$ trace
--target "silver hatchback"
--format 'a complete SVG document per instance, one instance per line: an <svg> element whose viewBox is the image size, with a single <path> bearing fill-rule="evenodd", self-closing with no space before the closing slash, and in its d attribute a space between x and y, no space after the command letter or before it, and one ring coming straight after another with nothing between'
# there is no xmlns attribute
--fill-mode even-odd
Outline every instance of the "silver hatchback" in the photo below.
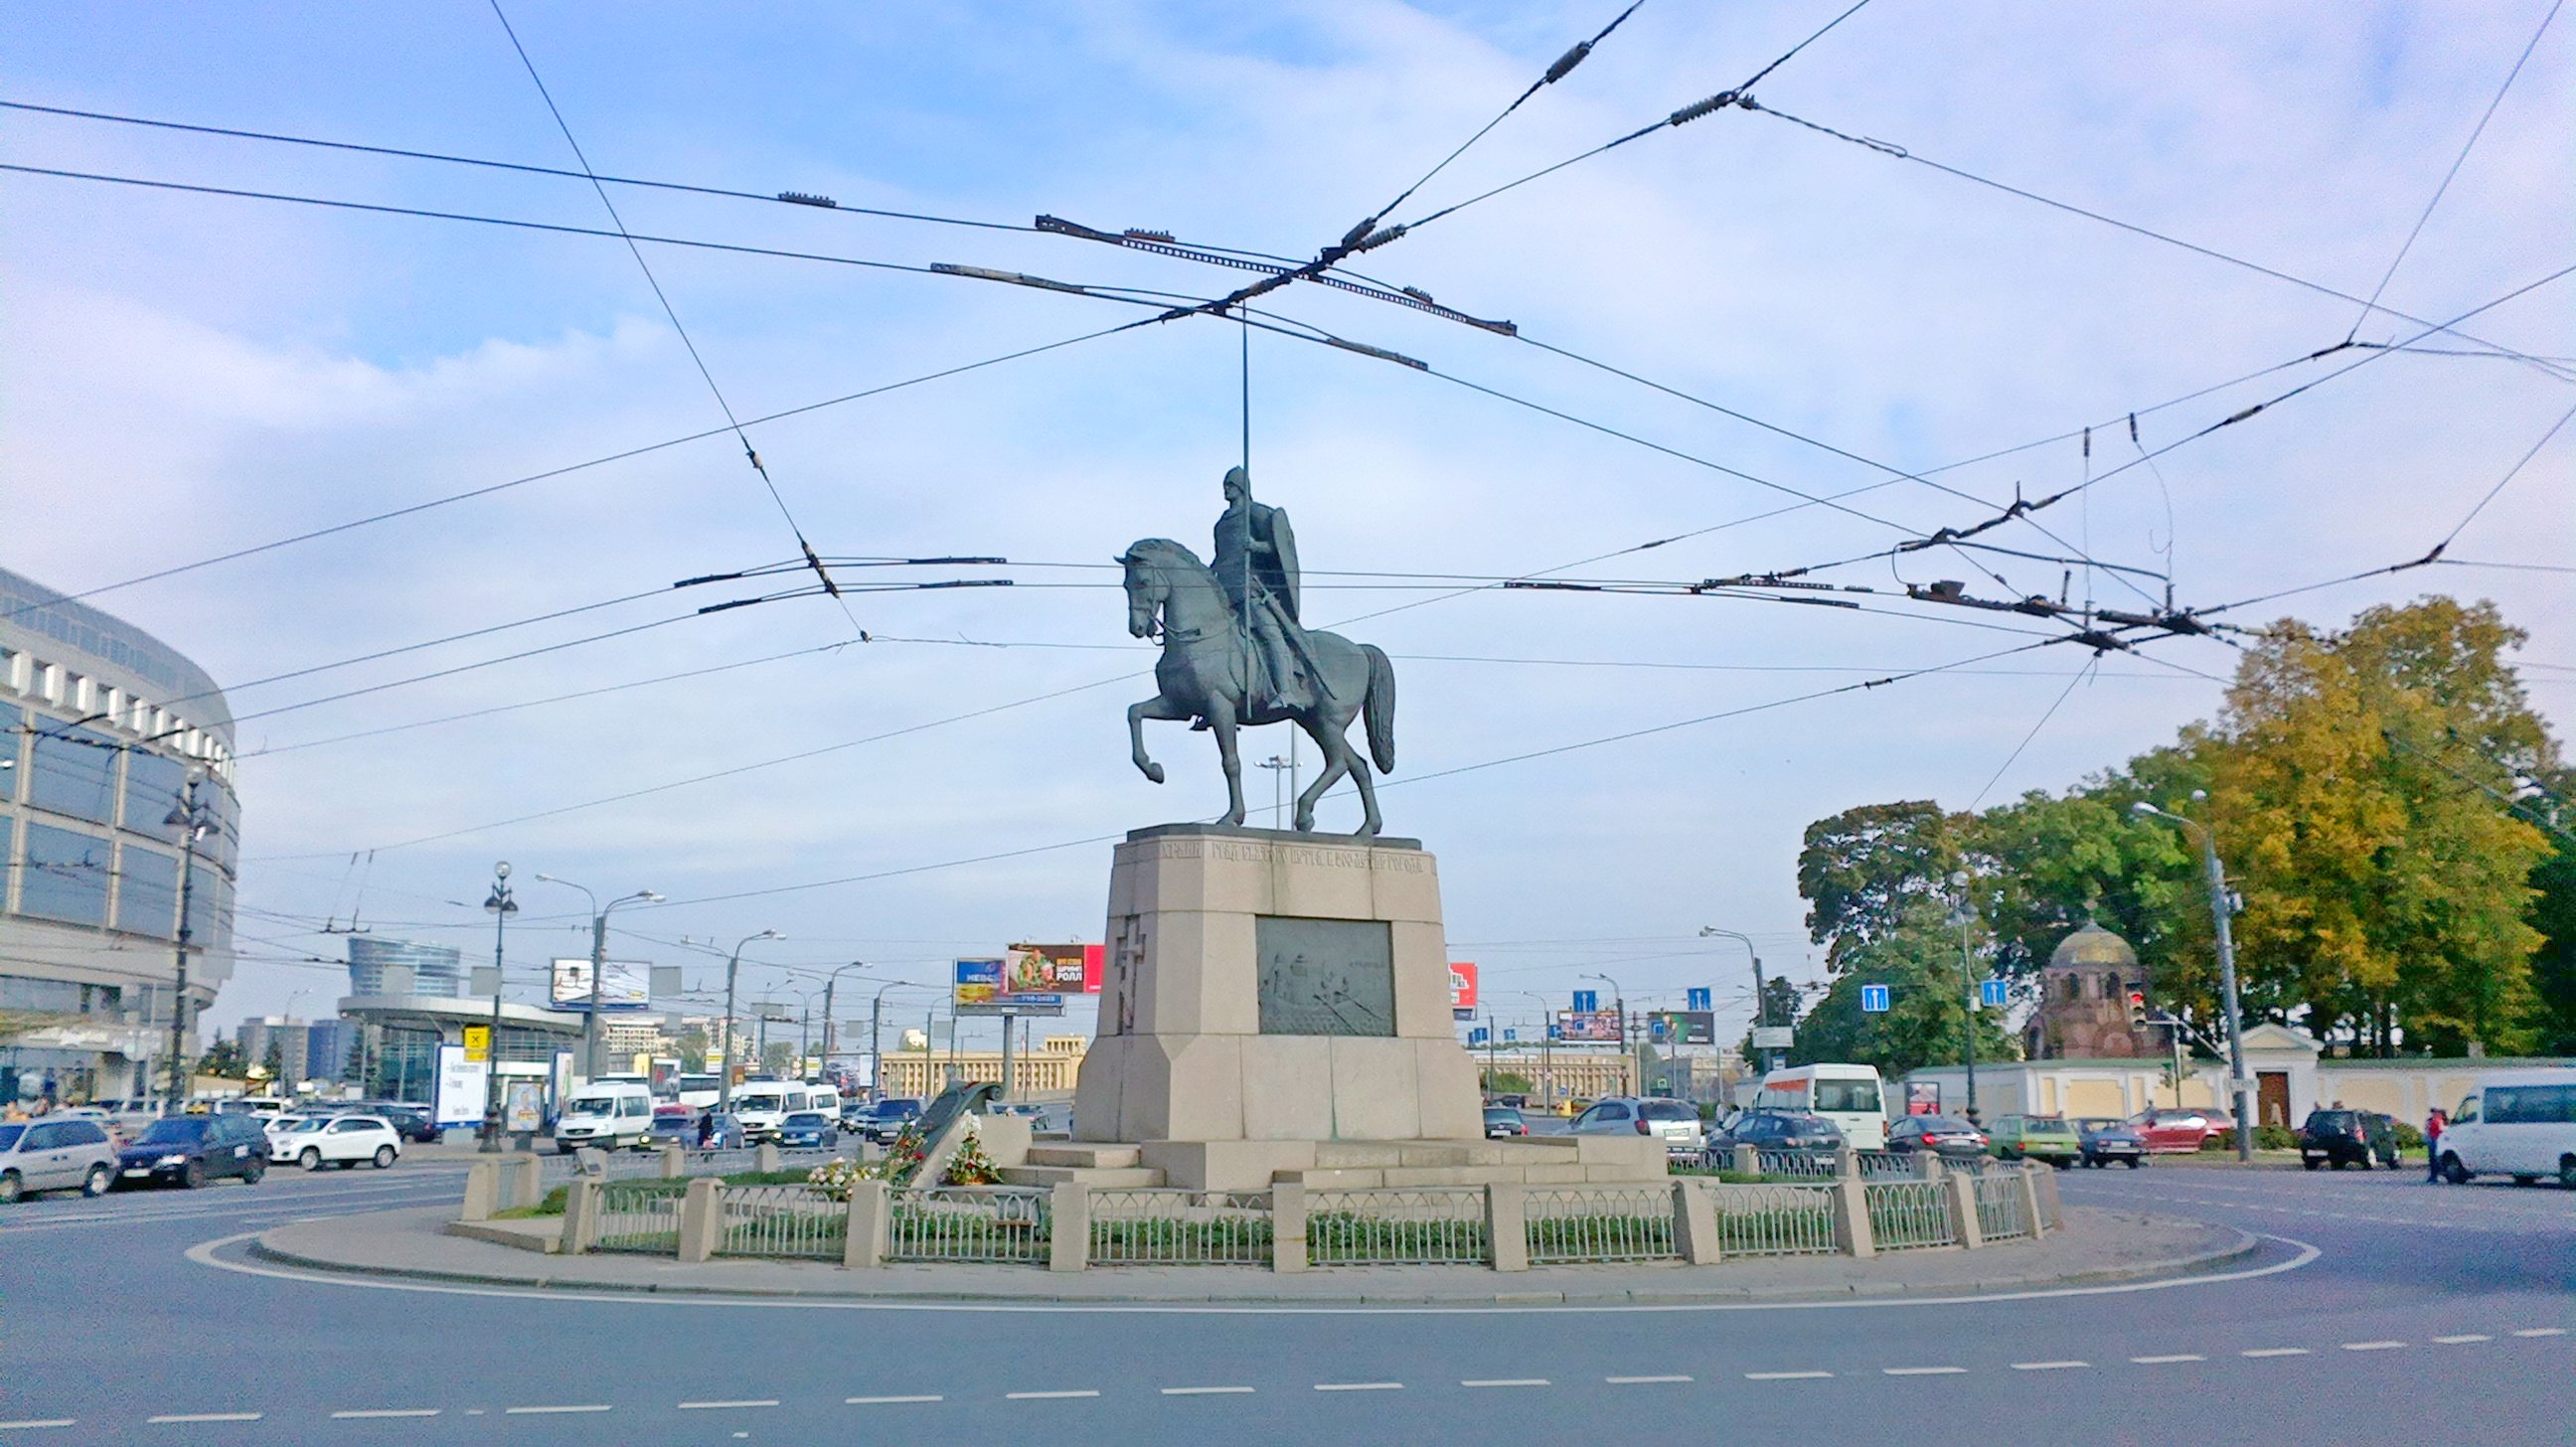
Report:
<svg viewBox="0 0 2576 1447"><path fill-rule="evenodd" d="M1601 1134L1658 1136L1664 1141L1669 1156L1676 1158L1697 1158L1706 1140L1699 1113L1690 1103L1668 1098L1608 1097L1595 1102L1575 1119L1570 1130L1577 1135Z"/></svg>
<svg viewBox="0 0 2576 1447"><path fill-rule="evenodd" d="M103 1195L115 1179L118 1151L98 1120L75 1117L0 1124L0 1203L11 1203L41 1191L77 1189L90 1196Z"/></svg>

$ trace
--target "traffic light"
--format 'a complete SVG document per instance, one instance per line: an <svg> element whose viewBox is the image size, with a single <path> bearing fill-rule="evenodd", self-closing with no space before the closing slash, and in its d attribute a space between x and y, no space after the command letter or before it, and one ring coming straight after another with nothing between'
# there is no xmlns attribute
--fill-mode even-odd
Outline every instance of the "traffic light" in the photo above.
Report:
<svg viewBox="0 0 2576 1447"><path fill-rule="evenodd" d="M2145 1028L2149 1022L2149 1015L2146 997L2142 989L2131 988L2127 994L2130 1026L2133 1030Z"/></svg>

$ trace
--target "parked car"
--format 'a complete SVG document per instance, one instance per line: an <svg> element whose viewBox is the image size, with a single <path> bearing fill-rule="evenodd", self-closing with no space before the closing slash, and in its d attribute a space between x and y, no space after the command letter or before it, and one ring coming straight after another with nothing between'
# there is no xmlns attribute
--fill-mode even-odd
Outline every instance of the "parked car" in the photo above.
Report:
<svg viewBox="0 0 2576 1447"><path fill-rule="evenodd" d="M1724 1137L1712 1144L1712 1150L1748 1144L1760 1150L1833 1150L1845 1142L1838 1126L1820 1116L1776 1110L1750 1110L1738 1113Z"/></svg>
<svg viewBox="0 0 2576 1447"><path fill-rule="evenodd" d="M260 1123L247 1113L168 1117L155 1121L119 1152L118 1182L129 1185L169 1181L191 1189L217 1177L232 1175L254 1184L263 1176L269 1160Z"/></svg>
<svg viewBox="0 0 2576 1447"><path fill-rule="evenodd" d="M2185 1107L2157 1107L2142 1111L2130 1118L2128 1123L2140 1137L2149 1153L2196 1153L2210 1135L2232 1124L2214 1109Z"/></svg>
<svg viewBox="0 0 2576 1447"><path fill-rule="evenodd" d="M343 1114L326 1117L308 1117L272 1143L273 1159L293 1162L308 1171L319 1171L326 1163L346 1170L365 1160L379 1169L390 1168L400 1156L401 1139L387 1117L375 1115Z"/></svg>
<svg viewBox="0 0 2576 1447"><path fill-rule="evenodd" d="M1483 1111L1484 1135L1489 1139L1517 1137L1529 1135L1529 1127L1519 1110L1511 1106L1497 1104L1485 1106Z"/></svg>
<svg viewBox="0 0 2576 1447"><path fill-rule="evenodd" d="M120 1156L103 1123L95 1119L55 1118L0 1125L0 1204L11 1204L29 1195L51 1190L76 1189L91 1197L105 1193L116 1177Z"/></svg>
<svg viewBox="0 0 2576 1447"><path fill-rule="evenodd" d="M2114 1118L2081 1118L2075 1121L2082 1148L2082 1163L2088 1167L2103 1168L2113 1164L2124 1164L2133 1169L2141 1166L2147 1149L2140 1133L2127 1122Z"/></svg>
<svg viewBox="0 0 2576 1447"><path fill-rule="evenodd" d="M868 1139L882 1145L891 1143L906 1125L920 1117L923 1110L922 1101L911 1098L889 1098L876 1101L862 1129Z"/></svg>
<svg viewBox="0 0 2576 1447"><path fill-rule="evenodd" d="M1697 1158L1705 1147L1705 1137L1697 1110L1685 1101L1658 1097L1613 1097L1599 1100L1576 1118L1571 1129L1573 1134L1660 1136L1670 1157Z"/></svg>
<svg viewBox="0 0 2576 1447"><path fill-rule="evenodd" d="M435 1144L440 1140L442 1133L427 1116L407 1110L385 1109L370 1112L383 1119L394 1129L401 1141L406 1143Z"/></svg>
<svg viewBox="0 0 2576 1447"><path fill-rule="evenodd" d="M2302 1164L2309 1171L2329 1165L2339 1170L2351 1164L2367 1169L2381 1162L2393 1167L2399 1162L2393 1120L2382 1113L2340 1108L2313 1109L2299 1129L2298 1142Z"/></svg>
<svg viewBox="0 0 2576 1447"><path fill-rule="evenodd" d="M777 1130L776 1139L781 1148L820 1149L836 1149L840 1138L835 1114L818 1111L792 1112L782 1119Z"/></svg>
<svg viewBox="0 0 2576 1447"><path fill-rule="evenodd" d="M2063 1117L2008 1115L1997 1118L1990 1133L1991 1147L1998 1158L2006 1160L2027 1159L2041 1160L2061 1170L2083 1157L2083 1145L2078 1131Z"/></svg>
<svg viewBox="0 0 2576 1447"><path fill-rule="evenodd" d="M2477 1085L2460 1103L2439 1139L2440 1164L2446 1179L2461 1184L2481 1173L2506 1175L2520 1185L2553 1175L2561 1185L2576 1191L2576 1069L2551 1068L2507 1071L2480 1077Z"/></svg>
<svg viewBox="0 0 2576 1447"><path fill-rule="evenodd" d="M1984 1155L1989 1138L1972 1123L1959 1117L1934 1114L1907 1116L1889 1125L1884 1149L1891 1152L1908 1153L1931 1151L1946 1159L1974 1159Z"/></svg>

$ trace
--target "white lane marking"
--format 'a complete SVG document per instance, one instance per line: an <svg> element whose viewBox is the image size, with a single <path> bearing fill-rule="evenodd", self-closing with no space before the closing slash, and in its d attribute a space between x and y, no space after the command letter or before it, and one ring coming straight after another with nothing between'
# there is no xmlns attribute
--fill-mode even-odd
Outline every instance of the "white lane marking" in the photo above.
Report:
<svg viewBox="0 0 2576 1447"><path fill-rule="evenodd" d="M1404 1384L1398 1382L1366 1382L1364 1383L1315 1383L1313 1389L1320 1392L1366 1391L1401 1390Z"/></svg>
<svg viewBox="0 0 2576 1447"><path fill-rule="evenodd" d="M1256 1389L1249 1386L1206 1386L1168 1387L1160 1389L1161 1395L1178 1396L1252 1394Z"/></svg>
<svg viewBox="0 0 2576 1447"><path fill-rule="evenodd" d="M428 1418L440 1415L440 1409L363 1409L331 1412L330 1417L335 1420L392 1419L407 1418Z"/></svg>
<svg viewBox="0 0 2576 1447"><path fill-rule="evenodd" d="M2519 1338L2532 1338L2561 1336L2566 1334L2565 1329L2556 1327L2517 1329L2512 1334Z"/></svg>
<svg viewBox="0 0 2576 1447"><path fill-rule="evenodd" d="M64 1418L62 1419L29 1419L10 1421L0 1421L0 1430L15 1430L69 1427L76 1424L77 1419Z"/></svg>
<svg viewBox="0 0 2576 1447"><path fill-rule="evenodd" d="M2080 1369L2088 1368L2092 1365L2088 1361L2076 1360L2055 1360L2051 1361L2017 1362L2011 1364L2013 1371L2042 1371Z"/></svg>
<svg viewBox="0 0 2576 1447"><path fill-rule="evenodd" d="M1930 1366L1918 1367L1882 1368L1883 1374L1891 1376L1914 1376L1966 1374L1967 1368L1956 1366Z"/></svg>
<svg viewBox="0 0 2576 1447"><path fill-rule="evenodd" d="M2286 1347L2280 1348L2246 1349L2239 1354L2247 1358L2267 1358L2296 1356L2310 1354L2307 1348Z"/></svg>
<svg viewBox="0 0 2576 1447"><path fill-rule="evenodd" d="M1803 1371L1750 1372L1744 1374L1747 1380L1758 1381L1773 1381L1829 1379L1834 1375L1831 1371L1811 1370Z"/></svg>
<svg viewBox="0 0 2576 1447"><path fill-rule="evenodd" d="M1101 1394L1096 1390L1051 1390L1011 1392L1005 1394L1006 1400L1051 1400L1097 1398Z"/></svg>
<svg viewBox="0 0 2576 1447"><path fill-rule="evenodd" d="M1463 1380L1458 1384L1463 1388L1517 1388L1548 1387L1553 1384L1549 1379L1535 1378L1516 1379L1473 1379Z"/></svg>
<svg viewBox="0 0 2576 1447"><path fill-rule="evenodd" d="M2436 1344L2459 1344L2490 1341L2494 1339L2489 1334L2473 1334L2438 1335L2429 1339Z"/></svg>
<svg viewBox="0 0 2576 1447"><path fill-rule="evenodd" d="M2206 1356L2199 1354L2167 1354L2165 1355L2137 1356L2129 1359L2133 1364L2163 1364L2206 1361Z"/></svg>
<svg viewBox="0 0 2576 1447"><path fill-rule="evenodd" d="M261 1420L263 1414L255 1412L240 1413L215 1413L158 1415L147 1418L147 1424L188 1424L230 1422L244 1422Z"/></svg>
<svg viewBox="0 0 2576 1447"><path fill-rule="evenodd" d="M744 1399L740 1400L724 1400L690 1401L677 1404L677 1410L706 1410L772 1408L780 1405L779 1399Z"/></svg>
<svg viewBox="0 0 2576 1447"><path fill-rule="evenodd" d="M1611 1376L1603 1378L1606 1384L1619 1385L1680 1383L1689 1383L1694 1379L1689 1375L1668 1374L1660 1375Z"/></svg>
<svg viewBox="0 0 2576 1447"><path fill-rule="evenodd" d="M2392 1340L2381 1340L2364 1342L2350 1342L2341 1344L2341 1349L2354 1352L2390 1350L2404 1348L2408 1343Z"/></svg>
<svg viewBox="0 0 2576 1447"><path fill-rule="evenodd" d="M2239 1271L2183 1276L2130 1283L1951 1296L1763 1302L1703 1302L1640 1304L1346 1306L1170 1304L1166 1303L958 1302L666 1294L562 1287L493 1286L364 1277L335 1272L221 1260L214 1253L262 1234L247 1230L202 1242L183 1253L192 1263L217 1270L309 1284L491 1298L540 1299L647 1306L740 1309L750 1307L985 1315L1107 1314L1265 1316L1620 1315L1932 1307L2123 1294L2220 1285L2272 1276L2306 1267L2325 1254L2314 1244L2271 1233L2246 1233L2296 1248L2291 1260Z"/></svg>
<svg viewBox="0 0 2576 1447"><path fill-rule="evenodd" d="M844 1399L847 1405L904 1404L935 1403L944 1401L944 1396L936 1394L920 1395L886 1395L849 1397Z"/></svg>
<svg viewBox="0 0 2576 1447"><path fill-rule="evenodd" d="M537 1405L508 1407L504 1409L505 1415L535 1415L601 1413L613 1410L609 1404L572 1404L568 1405Z"/></svg>

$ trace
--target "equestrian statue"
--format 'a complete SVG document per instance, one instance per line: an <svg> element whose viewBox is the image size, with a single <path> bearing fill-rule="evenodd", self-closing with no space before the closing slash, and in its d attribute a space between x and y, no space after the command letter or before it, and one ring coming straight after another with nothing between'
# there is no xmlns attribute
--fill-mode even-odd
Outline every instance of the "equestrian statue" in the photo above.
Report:
<svg viewBox="0 0 2576 1447"><path fill-rule="evenodd" d="M1159 694L1128 709L1134 763L1153 783L1163 783L1165 770L1145 753L1142 721L1190 719L1215 737L1228 785L1230 807L1220 823L1239 826L1246 816L1237 735L1238 728L1292 721L1317 743L1325 767L1295 800L1294 829L1312 831L1315 803L1346 774L1356 783L1365 814L1358 837L1374 837L1382 826L1369 762L1382 774L1393 771L1394 677L1387 655L1373 645L1357 645L1332 633L1306 630L1300 621L1300 568L1286 512L1253 501L1247 470L1238 466L1224 476L1225 512L1216 525L1213 563L1204 565L1185 545L1164 538L1141 539L1121 554L1131 636L1160 638L1163 647L1155 672ZM1345 735L1356 718L1364 718L1370 758L1360 758Z"/></svg>

